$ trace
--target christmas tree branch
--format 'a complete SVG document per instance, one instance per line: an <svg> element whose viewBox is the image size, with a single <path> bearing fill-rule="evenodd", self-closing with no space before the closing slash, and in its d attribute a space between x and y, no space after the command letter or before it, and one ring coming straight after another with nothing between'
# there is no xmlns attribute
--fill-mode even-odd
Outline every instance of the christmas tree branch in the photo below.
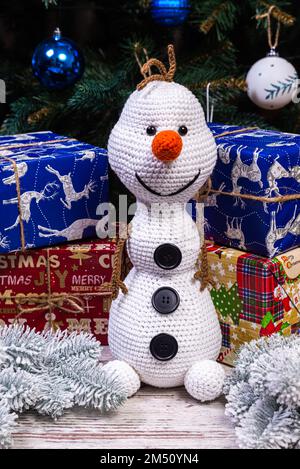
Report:
<svg viewBox="0 0 300 469"><path fill-rule="evenodd" d="M271 11L271 16L282 24L286 26L292 26L295 24L296 18L293 16L282 10L277 6L275 4L275 6ZM270 9L273 4L274 3L270 3L263 0L259 0L258 5L259 3L259 7L264 7L264 10L267 11Z"/></svg>
<svg viewBox="0 0 300 469"><path fill-rule="evenodd" d="M52 5L57 6L58 2L58 0L42 0L42 1L44 4L47 9L50 5Z"/></svg>
<svg viewBox="0 0 300 469"><path fill-rule="evenodd" d="M191 90L202 89L206 89L207 86L210 82L210 88L213 90L218 90L225 87L225 88L230 89L234 89L242 91L246 91L247 88L245 79L243 77L237 78L232 77L228 78L225 78L208 81L204 81L199 83L189 85Z"/></svg>
<svg viewBox="0 0 300 469"><path fill-rule="evenodd" d="M226 13L227 13L231 5L231 1L225 1L221 3L212 11L212 12L207 19L202 22L199 27L200 31L204 33L204 34L208 34L211 30L216 24L216 23L221 21L222 16Z"/></svg>

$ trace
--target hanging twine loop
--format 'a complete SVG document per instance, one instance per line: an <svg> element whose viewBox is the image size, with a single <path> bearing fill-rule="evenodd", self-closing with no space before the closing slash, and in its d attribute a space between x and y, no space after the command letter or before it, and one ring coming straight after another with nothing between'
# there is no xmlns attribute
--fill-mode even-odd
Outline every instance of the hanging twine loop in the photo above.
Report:
<svg viewBox="0 0 300 469"><path fill-rule="evenodd" d="M157 59L153 58L150 59L140 68L141 74L145 77L144 80L137 85L137 90L142 90L149 83L153 81L161 81L172 82L176 71L176 60L175 53L173 45L168 45L169 70L168 71L165 66L162 62ZM160 73L151 75L151 67L156 67Z"/></svg>
<svg viewBox="0 0 300 469"><path fill-rule="evenodd" d="M277 6L273 5L272 4L266 13L256 15L256 20L264 19L267 18L267 23L268 43L271 50L271 51L275 52L278 46L279 40L280 29L281 25L279 19L277 21L277 29L276 29L274 41L272 39L273 34L272 33L272 26L271 21L272 13L276 7Z"/></svg>

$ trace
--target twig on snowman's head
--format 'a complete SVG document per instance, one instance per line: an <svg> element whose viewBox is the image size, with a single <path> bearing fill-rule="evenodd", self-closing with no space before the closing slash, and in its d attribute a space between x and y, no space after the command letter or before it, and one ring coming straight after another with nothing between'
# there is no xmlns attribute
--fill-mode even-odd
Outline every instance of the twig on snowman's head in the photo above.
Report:
<svg viewBox="0 0 300 469"><path fill-rule="evenodd" d="M176 61L174 47L173 45L168 45L169 69L168 71L163 63L157 59L153 58L149 59L141 68L141 74L145 77L144 80L137 85L137 90L141 90L149 83L153 81L161 81L172 82L176 71ZM151 75L151 67L156 67L160 73Z"/></svg>

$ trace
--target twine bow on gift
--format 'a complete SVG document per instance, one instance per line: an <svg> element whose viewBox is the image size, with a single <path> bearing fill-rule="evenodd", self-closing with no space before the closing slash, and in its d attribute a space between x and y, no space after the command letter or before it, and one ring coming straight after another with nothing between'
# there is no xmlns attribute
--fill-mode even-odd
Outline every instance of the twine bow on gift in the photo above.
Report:
<svg viewBox="0 0 300 469"><path fill-rule="evenodd" d="M22 307L19 303L18 308L19 312L16 319L25 313L25 314L32 313L43 310L51 312L53 308L59 309L64 312L73 314L84 313L84 303L82 299L77 296L64 293L52 293L42 297L34 296L30 297L30 303L36 303L36 306L30 308Z"/></svg>
<svg viewBox="0 0 300 469"><path fill-rule="evenodd" d="M51 284L51 277L50 258L49 249L47 249L47 261L46 266L47 272L46 276L47 280L47 294L44 296L34 296L30 297L30 302L36 304L36 306L30 308L24 307L18 304L18 308L19 312L16 319L25 313L32 313L43 310L47 311L52 312L53 308L58 308L62 311L68 313L84 313L84 304L83 300L79 297L71 294L63 293L52 293Z"/></svg>
<svg viewBox="0 0 300 469"><path fill-rule="evenodd" d="M53 321L52 310L57 309L65 313L76 314L83 314L85 311L85 304L82 298L86 296L86 293L80 293L72 294L64 292L59 293L55 292L52 292L51 281L51 277L50 256L49 249L47 249L46 279L47 291L44 295L32 295L27 301L36 306L31 307L27 307L19 303L19 301L24 302L24 297L20 300L18 296L12 297L15 301L17 303L18 313L14 320L16 321L24 314L31 314L42 310L48 312L48 318L52 329ZM97 292L93 292L91 296L113 296L116 289L118 289L122 282L118 278L117 274L115 274L115 286L111 283L107 282L102 284L100 288Z"/></svg>

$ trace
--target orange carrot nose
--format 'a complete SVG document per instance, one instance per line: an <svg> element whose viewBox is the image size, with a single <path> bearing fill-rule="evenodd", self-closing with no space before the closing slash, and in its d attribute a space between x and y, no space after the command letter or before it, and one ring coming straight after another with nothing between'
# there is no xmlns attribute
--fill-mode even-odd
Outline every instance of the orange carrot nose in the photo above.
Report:
<svg viewBox="0 0 300 469"><path fill-rule="evenodd" d="M153 140L152 145L152 150L155 157L164 162L169 162L175 160L180 155L182 148L183 144L182 140L180 136L177 132L170 130L165 130L167 131L162 131L157 134Z"/></svg>

